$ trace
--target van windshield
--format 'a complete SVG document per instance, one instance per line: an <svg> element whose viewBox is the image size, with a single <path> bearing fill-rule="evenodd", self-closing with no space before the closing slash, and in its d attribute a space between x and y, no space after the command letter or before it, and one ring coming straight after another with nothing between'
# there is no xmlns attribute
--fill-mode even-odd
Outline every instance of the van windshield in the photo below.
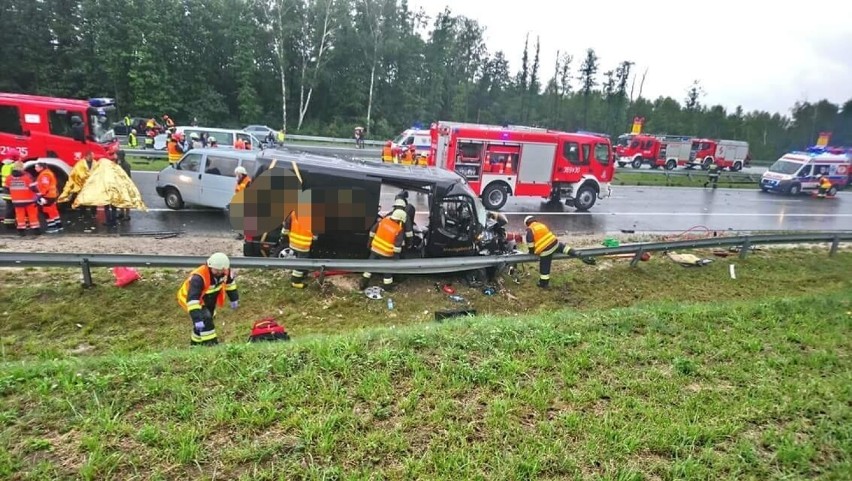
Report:
<svg viewBox="0 0 852 481"><path fill-rule="evenodd" d="M473 199L476 216L478 220L480 226L485 226L487 222L487 211L479 196L474 192L467 182L462 183L462 188L465 193Z"/></svg>
<svg viewBox="0 0 852 481"><path fill-rule="evenodd" d="M785 160L778 160L767 170L770 172L777 173L787 175L793 175L802 167L802 163Z"/></svg>
<svg viewBox="0 0 852 481"><path fill-rule="evenodd" d="M89 128L91 135L95 142L102 143L107 143L112 142L115 138L113 127L114 123L118 122L118 116L114 106L106 106L108 107L88 108Z"/></svg>
<svg viewBox="0 0 852 481"><path fill-rule="evenodd" d="M408 136L408 132L402 132L400 135L393 140L393 144L396 145L401 145Z"/></svg>

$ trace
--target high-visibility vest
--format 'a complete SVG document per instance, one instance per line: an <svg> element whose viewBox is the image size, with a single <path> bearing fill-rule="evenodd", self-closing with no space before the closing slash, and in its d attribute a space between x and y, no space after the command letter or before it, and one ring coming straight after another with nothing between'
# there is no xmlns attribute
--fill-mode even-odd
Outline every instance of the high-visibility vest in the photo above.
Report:
<svg viewBox="0 0 852 481"><path fill-rule="evenodd" d="M4 163L0 169L0 187L4 187L7 177L11 176L14 167L13 163ZM2 200L11 200L11 196L4 191L2 195Z"/></svg>
<svg viewBox="0 0 852 481"><path fill-rule="evenodd" d="M131 147L136 147L138 146L138 142L136 134L132 133L128 134L128 145Z"/></svg>
<svg viewBox="0 0 852 481"><path fill-rule="evenodd" d="M244 190L250 185L251 181L251 180L246 174L237 184L235 190L235 192L239 192Z"/></svg>
<svg viewBox="0 0 852 481"><path fill-rule="evenodd" d="M201 309L203 298L208 295L217 295L216 301L218 306L223 307L227 290L236 290L236 284L226 285L230 276L230 271L226 269L222 282L217 285L211 286L213 277L209 267L206 265L202 265L194 270L182 285L177 294L178 303L185 312ZM189 300L188 298L191 278L195 275L201 276L203 283L201 299L195 300Z"/></svg>
<svg viewBox="0 0 852 481"><path fill-rule="evenodd" d="M555 235L551 232L547 226L539 222L531 222L529 228L532 232L533 236L534 252L537 256L546 250L558 241Z"/></svg>
<svg viewBox="0 0 852 481"><path fill-rule="evenodd" d="M404 153L402 158L402 162L400 163L407 165L412 165L413 163L413 153L409 150Z"/></svg>
<svg viewBox="0 0 852 481"><path fill-rule="evenodd" d="M820 187L824 189L830 189L832 186L831 182L828 178L824 177L820 180Z"/></svg>
<svg viewBox="0 0 852 481"><path fill-rule="evenodd" d="M380 222L371 243L371 250L378 255L384 257L393 257L395 253L401 252L401 248L396 246L396 242L403 230L403 226L399 223L389 217L385 217Z"/></svg>
<svg viewBox="0 0 852 481"><path fill-rule="evenodd" d="M5 186L9 193L11 200L14 205L27 205L35 202L37 198L37 194L33 191L36 188L35 183L30 175L25 172L18 176L12 175L6 177Z"/></svg>
<svg viewBox="0 0 852 481"><path fill-rule="evenodd" d="M384 146L382 150L382 161L387 162L392 162L393 158L392 147L388 146Z"/></svg>
<svg viewBox="0 0 852 481"><path fill-rule="evenodd" d="M181 157L181 152L177 148L177 141L173 140L170 140L167 145L168 153L168 159L170 163L174 163L179 161Z"/></svg>
<svg viewBox="0 0 852 481"><path fill-rule="evenodd" d="M53 172L49 169L45 167L38 175L36 180L38 189L42 196L48 199L54 199L58 197L57 186L57 181Z"/></svg>
<svg viewBox="0 0 852 481"><path fill-rule="evenodd" d="M291 212L289 219L289 225L285 227L286 236L288 235L290 248L296 251L304 253L309 253L312 245L313 235L309 224L301 222L295 212Z"/></svg>

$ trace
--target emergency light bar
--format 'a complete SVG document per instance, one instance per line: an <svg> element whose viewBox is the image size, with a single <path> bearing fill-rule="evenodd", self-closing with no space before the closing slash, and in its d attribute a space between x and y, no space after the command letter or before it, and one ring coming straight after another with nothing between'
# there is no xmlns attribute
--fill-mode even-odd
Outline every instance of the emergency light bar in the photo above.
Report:
<svg viewBox="0 0 852 481"><path fill-rule="evenodd" d="M92 98L88 100L91 107L103 107L115 105L115 100L111 98Z"/></svg>

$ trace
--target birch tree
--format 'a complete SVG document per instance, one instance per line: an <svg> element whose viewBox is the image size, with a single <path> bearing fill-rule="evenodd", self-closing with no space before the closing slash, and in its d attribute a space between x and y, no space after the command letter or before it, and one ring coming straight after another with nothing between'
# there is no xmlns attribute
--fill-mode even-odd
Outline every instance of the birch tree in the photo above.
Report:
<svg viewBox="0 0 852 481"><path fill-rule="evenodd" d="M281 120L282 130L286 131L287 123L287 69L288 65L287 52L287 41L293 30L292 23L288 20L293 17L296 10L295 0L270 0L268 7L265 11L266 15L266 29L271 35L271 46L277 65L280 80L281 102Z"/></svg>
<svg viewBox="0 0 852 481"><path fill-rule="evenodd" d="M301 59L300 72L300 83L299 114L297 130L301 129L306 114L309 107L312 95L317 83L318 76L324 64L323 57L334 48L333 40L336 27L332 13L335 0L309 0L306 13L306 18L301 35L296 44Z"/></svg>

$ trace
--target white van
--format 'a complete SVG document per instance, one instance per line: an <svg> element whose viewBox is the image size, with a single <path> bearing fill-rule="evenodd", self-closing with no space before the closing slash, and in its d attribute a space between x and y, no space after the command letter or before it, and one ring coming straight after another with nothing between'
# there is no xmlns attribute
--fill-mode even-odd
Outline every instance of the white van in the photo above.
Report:
<svg viewBox="0 0 852 481"><path fill-rule="evenodd" d="M187 140L193 132L200 136L204 133L215 138L219 147L233 147L238 138L248 143L253 151L257 151L262 150L262 143L257 137L250 133L241 130L204 127L182 126L177 126L175 131L183 133ZM154 149L166 149L166 134L159 134L155 139Z"/></svg>
<svg viewBox="0 0 852 481"><path fill-rule="evenodd" d="M403 150L408 149L410 145L414 145L416 153L424 153L428 155L431 145L431 138L429 130L421 130L409 129L404 131L396 138L392 142L392 147L394 155L399 155Z"/></svg>
<svg viewBox="0 0 852 481"><path fill-rule="evenodd" d="M763 192L779 192L794 195L804 192L814 191L818 189L820 177L827 175L833 186L827 194L832 195L848 185L852 171L852 159L850 155L826 152L792 152L784 155L778 160L763 174L759 185Z"/></svg>
<svg viewBox="0 0 852 481"><path fill-rule="evenodd" d="M236 182L235 170L237 166L243 166L252 180L269 166L257 161L257 151L252 151L221 148L204 148L188 151L178 162L163 169L157 176L156 192L170 209L179 210L187 204L224 209L231 201L235 192Z"/></svg>

